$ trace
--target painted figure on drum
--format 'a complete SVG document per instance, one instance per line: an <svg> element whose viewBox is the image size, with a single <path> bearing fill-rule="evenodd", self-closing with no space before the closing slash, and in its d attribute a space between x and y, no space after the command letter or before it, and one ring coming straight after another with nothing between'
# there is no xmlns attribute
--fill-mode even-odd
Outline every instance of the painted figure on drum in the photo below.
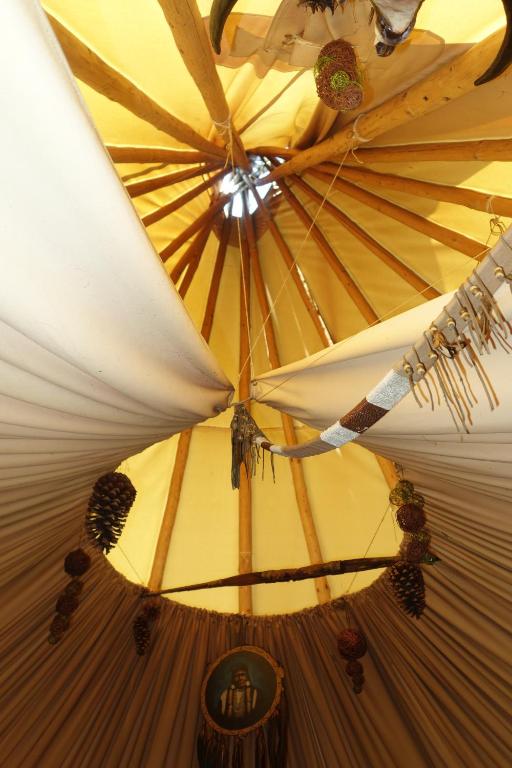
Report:
<svg viewBox="0 0 512 768"><path fill-rule="evenodd" d="M231 683L228 688L222 691L219 701L219 707L221 715L228 720L234 722L243 720L256 709L258 702L259 690L252 684L246 665L240 664L235 667L232 674Z"/></svg>

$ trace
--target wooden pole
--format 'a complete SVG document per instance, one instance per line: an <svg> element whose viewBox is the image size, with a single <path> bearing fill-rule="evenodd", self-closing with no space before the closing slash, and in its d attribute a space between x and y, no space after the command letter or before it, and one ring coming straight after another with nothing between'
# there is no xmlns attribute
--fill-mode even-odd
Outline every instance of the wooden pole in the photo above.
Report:
<svg viewBox="0 0 512 768"><path fill-rule="evenodd" d="M189 453L192 430L186 430L180 434L175 460L172 473L170 486L153 561L152 570L148 584L149 590L157 590L161 587L171 539L179 505L183 480ZM220 272L217 281L212 281L201 333L208 343L210 336L220 280ZM224 247L224 255L229 236L230 219L225 219L219 251ZM219 270L222 271L223 260ZM217 257L216 270L219 261Z"/></svg>
<svg viewBox="0 0 512 768"><path fill-rule="evenodd" d="M299 188L318 204L323 203L324 210L331 215L348 231L384 263L416 290L420 292L428 299L436 298L441 294L419 276L369 235L360 227L329 201L324 201L324 197L298 177L292 177L291 183ZM375 315L371 322L375 322L379 318Z"/></svg>
<svg viewBox="0 0 512 768"><path fill-rule="evenodd" d="M272 368L280 368L280 361L274 328L259 259L256 239L252 220L248 211L247 202L244 196L244 219L247 223L246 227L247 241L255 287L263 321L267 318L264 327L264 333L266 338L269 361ZM314 521L303 470L302 462L297 459L291 459L290 466L297 504L307 547L311 563L321 563L323 559ZM297 439L292 418L287 414L281 413L282 424L287 444L297 444ZM332 598L326 577L320 577L315 580L315 587L319 603L327 602Z"/></svg>
<svg viewBox="0 0 512 768"><path fill-rule="evenodd" d="M214 61L209 39L195 0L158 0L161 6L185 65L200 91L216 129L228 146L228 151L232 152L234 165L248 169L249 162L240 138L233 125L228 104Z"/></svg>
<svg viewBox="0 0 512 768"><path fill-rule="evenodd" d="M328 575L337 575L386 568L400 561L399 556L389 557L359 558L344 560L336 560L292 569L292 568L279 569L247 573L219 579L162 590L141 595L142 600L160 595L173 593L235 586L265 584L305 580ZM433 565L440 561L436 556L427 555L419 563L427 565Z"/></svg>
<svg viewBox="0 0 512 768"><path fill-rule="evenodd" d="M396 163L403 162L410 163L435 161L440 162L466 162L479 161L483 162L502 161L512 161L512 139L489 139L484 140L435 143L423 143L378 147L360 147L357 152L357 158L364 163ZM271 154L279 153L280 149L274 148Z"/></svg>
<svg viewBox="0 0 512 768"><path fill-rule="evenodd" d="M171 538L176 518L189 451L192 433L191 428L180 434L168 495L155 552L152 568L148 584L149 590L158 590L161 586L167 560Z"/></svg>
<svg viewBox="0 0 512 768"><path fill-rule="evenodd" d="M147 227L161 220L177 210L210 188L224 176L227 171L223 169L216 174L212 175L200 184L168 203L152 211L141 218L142 223Z"/></svg>
<svg viewBox="0 0 512 768"><path fill-rule="evenodd" d="M193 256L189 262L187 268L187 270L178 291L182 299L185 299L187 292L199 266L200 261L210 235L213 222L210 220L199 233L199 238Z"/></svg>
<svg viewBox="0 0 512 768"><path fill-rule="evenodd" d="M304 150L272 172L270 180L295 173L323 162L336 155L342 155L351 149L384 133L421 117L474 90L474 82L495 57L504 35L505 28L503 27L496 32L473 46L469 50L441 66L425 78L378 106L357 116L357 126L354 121L329 138L311 148Z"/></svg>
<svg viewBox="0 0 512 768"><path fill-rule="evenodd" d="M324 345L328 346L332 345L332 338L323 319L320 314L319 308L313 298L310 290L306 287L305 282L298 269L296 262L291 253L284 239L276 225L272 216L264 202L259 196L257 190L252 190L260 212L265 220L271 234L302 299L306 309L311 318L320 337Z"/></svg>
<svg viewBox="0 0 512 768"><path fill-rule="evenodd" d="M209 208L201 215L179 235L160 252L160 257L164 263L191 237L216 216L218 212L230 199L230 195L223 195L210 204Z"/></svg>
<svg viewBox="0 0 512 768"><path fill-rule="evenodd" d="M304 69L297 72L279 92L273 97L239 129L239 134L242 134L271 108L284 94L305 72L310 70Z"/></svg>
<svg viewBox="0 0 512 768"><path fill-rule="evenodd" d="M138 117L181 142L196 149L224 160L226 156L225 150L217 146L199 134L189 126L171 114L141 90L130 80L108 64L55 18L51 14L47 15L72 70L76 77L104 96L120 104Z"/></svg>
<svg viewBox="0 0 512 768"><path fill-rule="evenodd" d="M240 301L240 343L239 366L240 373L239 386L239 401L247 401L246 407L250 410L250 383L251 379L250 354L250 262L246 236L246 220L244 216L243 220L244 230L241 238ZM240 474L239 501L239 573L244 574L252 571L252 516L251 493L251 479L242 468ZM248 614L252 613L252 594L249 586L241 586L239 590L239 613Z"/></svg>
<svg viewBox="0 0 512 768"><path fill-rule="evenodd" d="M202 236L203 230L201 229L194 238L192 242L183 254L178 260L172 269L169 274L170 279L176 284L184 271L194 258L199 247Z"/></svg>
<svg viewBox="0 0 512 768"><path fill-rule="evenodd" d="M496 215L512 217L512 198L499 195L494 195L462 187L456 187L389 174L379 172L359 167L343 166L340 171L336 164L321 164L316 170L324 172L352 182L356 184L378 189L392 190L441 202L446 202L489 213L492 211Z"/></svg>
<svg viewBox="0 0 512 768"><path fill-rule="evenodd" d="M231 230L231 217L230 212L224 221L218 247L217 255L209 291L201 332L202 336L208 341L210 337L213 324L214 314L219 291L221 278L223 271Z"/></svg>
<svg viewBox="0 0 512 768"><path fill-rule="evenodd" d="M218 165L212 164L208 164L163 174L138 181L125 183L125 188L130 196L132 198L140 196L156 190L189 180L198 176L208 174L214 169L218 168Z"/></svg>
<svg viewBox="0 0 512 768"><path fill-rule="evenodd" d="M378 321L378 316L343 264L339 260L327 240L306 210L292 193L283 180L278 180L278 184L285 198L315 242L336 276L368 324L372 324Z"/></svg>
<svg viewBox="0 0 512 768"><path fill-rule="evenodd" d="M371 208L459 252L478 260L484 257L487 250L485 244L442 226L400 206L365 190L351 183L338 178L333 181L333 188L361 202ZM331 177L322 172L312 169L308 169L307 174L312 176L327 184L331 183Z"/></svg>
<svg viewBox="0 0 512 768"><path fill-rule="evenodd" d="M148 164L155 163L178 164L194 164L207 162L217 158L209 153L186 150L179 150L170 148L158 147L113 145L106 145L106 149L114 163L133 163Z"/></svg>

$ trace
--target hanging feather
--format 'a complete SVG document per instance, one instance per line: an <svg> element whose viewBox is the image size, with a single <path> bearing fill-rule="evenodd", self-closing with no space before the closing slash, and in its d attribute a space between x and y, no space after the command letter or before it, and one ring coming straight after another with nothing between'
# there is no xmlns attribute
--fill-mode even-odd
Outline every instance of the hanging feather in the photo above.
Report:
<svg viewBox="0 0 512 768"><path fill-rule="evenodd" d="M343 6L346 0L299 0L298 5L303 6L315 13L316 11L323 12L329 9L333 15L335 10L339 6Z"/></svg>
<svg viewBox="0 0 512 768"><path fill-rule="evenodd" d="M110 472L99 478L95 484L88 505L88 511L85 524L86 530L92 543L106 554L113 548L122 532L129 511L136 497L136 490L127 476L119 472Z"/></svg>
<svg viewBox="0 0 512 768"><path fill-rule="evenodd" d="M247 478L253 477L256 472L256 467L259 460L259 447L255 438L267 440L265 436L256 423L245 406L239 404L234 406L234 415L230 424L231 430L232 459L231 478L233 489L240 489L240 466L244 465ZM271 454L272 467L273 471L273 454Z"/></svg>

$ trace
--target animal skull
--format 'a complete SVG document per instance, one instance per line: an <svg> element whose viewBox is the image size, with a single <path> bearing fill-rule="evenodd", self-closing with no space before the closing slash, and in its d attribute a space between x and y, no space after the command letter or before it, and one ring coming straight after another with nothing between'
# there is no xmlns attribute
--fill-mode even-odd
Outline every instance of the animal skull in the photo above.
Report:
<svg viewBox="0 0 512 768"><path fill-rule="evenodd" d="M394 50L396 46L408 38L414 27L418 11L425 0L371 0L376 16L375 30L376 34L376 51L379 56L389 56Z"/></svg>
<svg viewBox="0 0 512 768"><path fill-rule="evenodd" d="M414 27L419 9L426 0L370 0L376 14L376 51L379 56L388 56L394 51L395 47L407 39ZM475 81L476 86L490 81L502 74L512 63L512 0L502 0L507 19L507 28L503 42L495 60L483 75ZM210 35L214 51L220 53L222 31L228 17L238 0L213 0L210 16ZM324 4L332 10L332 4L330 0ZM469 8L473 0L466 0Z"/></svg>

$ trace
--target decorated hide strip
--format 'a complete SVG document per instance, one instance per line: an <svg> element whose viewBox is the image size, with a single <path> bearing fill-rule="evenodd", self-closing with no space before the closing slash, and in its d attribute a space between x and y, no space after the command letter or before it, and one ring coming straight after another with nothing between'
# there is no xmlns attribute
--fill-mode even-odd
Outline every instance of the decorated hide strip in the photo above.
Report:
<svg viewBox="0 0 512 768"><path fill-rule="evenodd" d="M375 48L378 56L385 57L393 53L396 47L408 39L415 26L418 13L422 5L430 0L370 0L375 18ZM507 28L502 45L495 59L487 70L476 80L475 85L481 85L494 79L503 73L512 64L512 0L502 0L507 20ZM211 43L215 52L220 55L222 33L227 20L238 0L213 0L209 22ZM312 12L324 12L328 10L332 13L339 7L344 7L348 0L297 0L297 4Z"/></svg>
<svg viewBox="0 0 512 768"><path fill-rule="evenodd" d="M481 359L485 355L500 347L508 354L512 349L510 338L512 329L495 299L495 294L504 283L512 284L512 229L509 229L455 294L441 313L412 348L354 408L320 434L320 439L293 446L272 445L262 434L255 435L254 441L258 447L289 458L304 458L338 448L356 439L381 419L411 391L419 407L435 408L443 403L447 407L457 431L468 432L472 422L471 411L476 401L472 388L477 384L483 391L492 411L499 402Z"/></svg>

